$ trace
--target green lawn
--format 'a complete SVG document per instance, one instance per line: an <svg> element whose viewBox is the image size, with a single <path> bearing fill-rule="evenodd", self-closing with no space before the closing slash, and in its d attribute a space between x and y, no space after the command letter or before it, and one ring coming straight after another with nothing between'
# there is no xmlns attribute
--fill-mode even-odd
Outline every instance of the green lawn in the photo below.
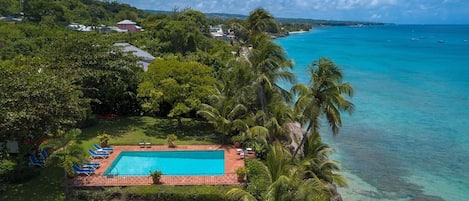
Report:
<svg viewBox="0 0 469 201"><path fill-rule="evenodd" d="M101 121L93 127L82 129L82 133L76 141L85 150L93 148L93 144L98 142L96 136L100 133L104 132L112 136L109 142L110 145L137 145L141 141L150 142L155 145L162 145L166 144L166 136L169 134L175 134L178 138L175 142L176 145L199 144L214 144L218 143L217 136L213 128L208 122L191 119L183 119L183 130L178 129L177 120L173 119L146 117L137 117L122 117ZM63 181L63 169L48 167L40 170L40 175L29 181L21 184L10 185L5 192L1 192L0 200L7 200L11 201L22 200L63 200L64 191L61 185Z"/></svg>
<svg viewBox="0 0 469 201"><path fill-rule="evenodd" d="M24 183L18 184L13 184L9 186L5 192L1 192L0 200L16 201L33 200L52 200L56 201L64 200L64 190L62 186L64 175L63 169L49 167L41 169L40 175L29 181Z"/></svg>
<svg viewBox="0 0 469 201"><path fill-rule="evenodd" d="M112 136L109 142L110 145L138 145L139 142L150 142L155 145L166 145L166 136L169 134L175 134L178 138L175 144L183 145L214 144L218 143L217 136L212 126L207 122L187 118L182 120L183 124L182 130L178 129L177 123L177 119L157 118L149 117L145 116L141 117L135 116L137 117L122 117L101 121L96 126L84 129L82 134L79 138L76 143L80 144L84 149L92 148L94 143L98 142L96 136L99 134L104 132Z"/></svg>

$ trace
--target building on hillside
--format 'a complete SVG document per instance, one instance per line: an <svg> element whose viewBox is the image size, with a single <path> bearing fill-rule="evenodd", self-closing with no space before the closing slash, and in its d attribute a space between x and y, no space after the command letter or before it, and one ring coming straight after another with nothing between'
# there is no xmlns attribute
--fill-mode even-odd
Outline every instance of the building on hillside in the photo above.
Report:
<svg viewBox="0 0 469 201"><path fill-rule="evenodd" d="M96 27L81 25L83 24L74 23L69 24L66 28L72 30L78 31L89 32L96 29Z"/></svg>
<svg viewBox="0 0 469 201"><path fill-rule="evenodd" d="M129 32L139 32L144 30L139 26L137 26L137 23L130 20L123 20L117 23L119 29L123 30L127 30Z"/></svg>
<svg viewBox="0 0 469 201"><path fill-rule="evenodd" d="M224 33L222 27L222 25L218 25L217 27L210 26L210 32L211 36L215 39L221 39L225 41L227 41L235 38L234 31L233 32L230 28L228 31L228 33Z"/></svg>
<svg viewBox="0 0 469 201"><path fill-rule="evenodd" d="M217 25L219 26L217 27L210 26L210 33L213 38L218 39L222 39L224 35L223 31L221 27L221 25Z"/></svg>
<svg viewBox="0 0 469 201"><path fill-rule="evenodd" d="M142 67L143 71L147 72L149 64L155 59L155 57L149 53L139 48L128 43L115 43L114 46L119 47L121 48L123 52L126 52L131 53L136 56L140 59L138 62Z"/></svg>

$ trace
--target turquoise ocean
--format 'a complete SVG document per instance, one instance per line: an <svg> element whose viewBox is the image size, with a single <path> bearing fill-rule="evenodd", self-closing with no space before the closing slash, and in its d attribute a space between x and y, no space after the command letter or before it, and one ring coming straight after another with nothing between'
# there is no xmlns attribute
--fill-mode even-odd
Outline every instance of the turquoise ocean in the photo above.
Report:
<svg viewBox="0 0 469 201"><path fill-rule="evenodd" d="M300 83L307 83L309 79L305 66L322 56L331 59L343 69L345 82L349 82L355 88L355 94L352 100L357 107L352 116L343 113L343 125L338 136L333 137L324 123L322 131L324 140L337 151L332 157L340 162L342 173L349 182L349 187L339 189L344 199L348 201L383 200L433 200L462 201L469 200L469 25L385 25L379 26L345 27L316 27L307 33L295 34L275 40L287 53L289 58L294 61L294 71Z"/></svg>

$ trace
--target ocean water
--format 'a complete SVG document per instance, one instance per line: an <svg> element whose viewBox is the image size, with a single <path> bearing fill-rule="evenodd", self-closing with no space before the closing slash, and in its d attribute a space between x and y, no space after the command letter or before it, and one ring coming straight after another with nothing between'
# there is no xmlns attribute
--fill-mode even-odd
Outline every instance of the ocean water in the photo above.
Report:
<svg viewBox="0 0 469 201"><path fill-rule="evenodd" d="M307 83L309 78L306 72L306 66L320 57L326 57L331 59L343 69L345 77L344 81L350 83L356 91L352 100L357 107L352 116L343 113L343 125L338 136L332 137L325 123L322 130L325 141L335 148L336 152L332 158L339 160L343 171L342 173L348 180L350 187L339 189L344 199L349 201L380 200L433 200L462 201L469 200L469 26L431 25L386 25L381 26L347 27L328 27L314 28L309 33L291 35L274 41L282 46L295 64L293 70L300 82Z"/></svg>

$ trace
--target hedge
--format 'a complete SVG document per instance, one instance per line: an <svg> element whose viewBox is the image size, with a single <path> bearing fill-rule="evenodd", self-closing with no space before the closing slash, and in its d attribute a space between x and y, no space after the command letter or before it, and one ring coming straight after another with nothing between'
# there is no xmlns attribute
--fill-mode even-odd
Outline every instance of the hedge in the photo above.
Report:
<svg viewBox="0 0 469 201"><path fill-rule="evenodd" d="M225 197L226 192L233 187L231 186L171 186L153 185L151 186L138 186L118 188L118 187L89 190L81 190L75 189L72 193L73 200L80 201L99 201L103 200L140 201L172 201L176 200L181 201L196 201L200 200L209 201L228 201Z"/></svg>

